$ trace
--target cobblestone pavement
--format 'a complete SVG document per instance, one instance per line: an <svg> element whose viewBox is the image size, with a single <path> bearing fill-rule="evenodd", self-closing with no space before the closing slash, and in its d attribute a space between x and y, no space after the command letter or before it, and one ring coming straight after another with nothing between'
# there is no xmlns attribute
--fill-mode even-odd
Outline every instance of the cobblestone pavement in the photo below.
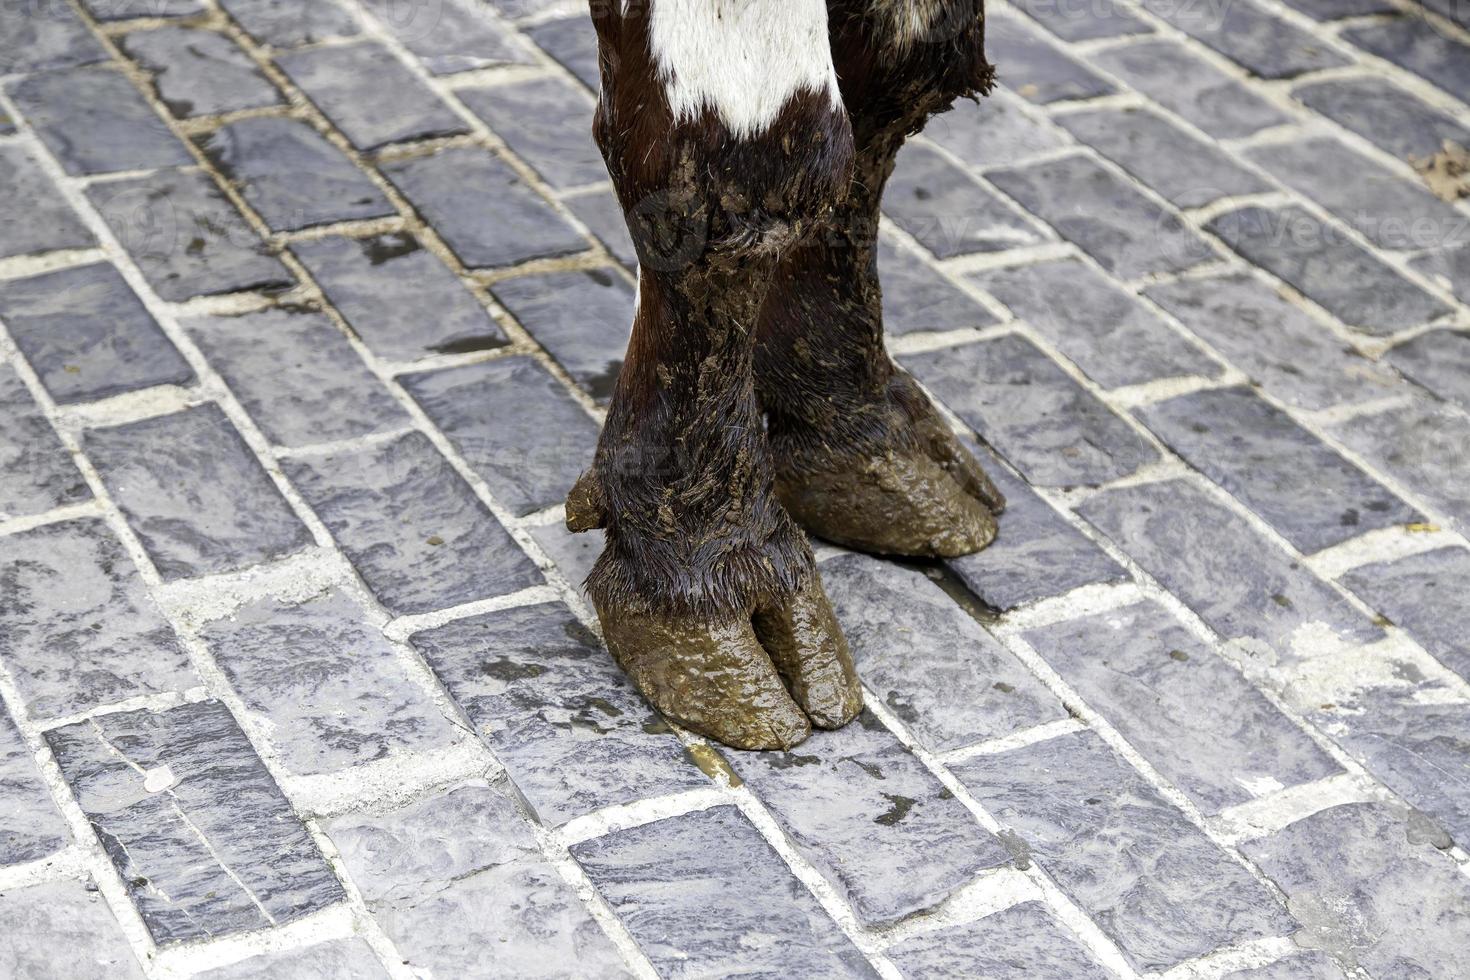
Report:
<svg viewBox="0 0 1470 980"><path fill-rule="evenodd" d="M883 253L894 352L984 445L1011 506L994 547L939 569L821 550L822 570L868 686L861 722L778 755L723 752L656 719L611 666L576 588L599 544L562 531L560 499L591 450L632 314L633 260L589 133L594 39L580 1L0 0L0 977L223 978L674 976L892 977L1467 978L1470 961L1470 202L1437 198L1413 166L1453 142L1470 147L1470 7L1458 0L1035 0L992 8L989 32L1003 87L939 119L905 150L888 201Z"/></svg>

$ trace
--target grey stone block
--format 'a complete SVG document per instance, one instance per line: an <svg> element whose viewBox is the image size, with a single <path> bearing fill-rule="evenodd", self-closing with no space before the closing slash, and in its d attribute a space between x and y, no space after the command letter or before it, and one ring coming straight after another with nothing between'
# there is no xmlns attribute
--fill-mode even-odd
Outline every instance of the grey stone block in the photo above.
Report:
<svg viewBox="0 0 1470 980"><path fill-rule="evenodd" d="M596 533L583 533L575 534L567 530L562 520L549 524L529 529L532 536L574 588L581 590L605 544L604 535Z"/></svg>
<svg viewBox="0 0 1470 980"><path fill-rule="evenodd" d="M244 30L259 42L277 48L288 48L334 38L358 36L361 26L350 5L341 5L335 0L314 0L310 3L301 3L297 0L220 0L221 7Z"/></svg>
<svg viewBox="0 0 1470 980"><path fill-rule="evenodd" d="M924 128L924 137L949 151L970 167L981 169L1002 165L1014 165L1028 158L1050 152L1068 143L1067 136L1046 117L1027 105L1021 98L1002 88L998 88L980 101L959 100L952 109L931 119Z"/></svg>
<svg viewBox="0 0 1470 980"><path fill-rule="evenodd" d="M994 64L1001 66L999 80L1008 88L1030 101L1044 104L1062 100L1090 98L1113 93L1115 89L1113 85L1067 53L1061 47L1030 26L1025 19L999 12L989 12L985 18L987 55Z"/></svg>
<svg viewBox="0 0 1470 980"><path fill-rule="evenodd" d="M123 74L109 68L95 67L32 75L9 86L9 95L35 132L70 175L84 175L185 165L193 162L188 152Z"/></svg>
<svg viewBox="0 0 1470 980"><path fill-rule="evenodd" d="M1261 77L1268 79L1290 78L1305 73L1350 64L1349 60L1331 50L1317 35L1294 25L1247 0L1234 0L1227 4L1199 3L1178 3L1173 0L1142 0L1143 7Z"/></svg>
<svg viewBox="0 0 1470 980"><path fill-rule="evenodd" d="M916 252L884 235L878 239L878 258L882 288L884 329L888 337L923 331L940 331L964 328L981 328L995 323L996 319L988 310L946 279Z"/></svg>
<svg viewBox="0 0 1470 980"><path fill-rule="evenodd" d="M422 433L413 432L389 443L283 462L283 469L321 519L378 600L394 614L419 614L516 591L543 582L540 572L468 486Z"/></svg>
<svg viewBox="0 0 1470 980"><path fill-rule="evenodd" d="M1113 388L1166 378L1191 375L1216 376L1222 366L1113 281L1076 259L1061 259L976 273L967 278L1008 307L1014 314L1045 337L1103 388Z"/></svg>
<svg viewBox="0 0 1470 980"><path fill-rule="evenodd" d="M1234 971L1224 975L1220 980L1343 980L1346 976L1330 957L1319 951L1310 951L1290 956L1263 967Z"/></svg>
<svg viewBox="0 0 1470 980"><path fill-rule="evenodd" d="M437 372L405 376L401 382L470 465L484 479L498 502L521 516L560 503L592 457L597 442L598 425L551 374L532 357L522 355Z"/></svg>
<svg viewBox="0 0 1470 980"><path fill-rule="evenodd" d="M358 356L340 330L324 314L294 307L276 307L236 316L205 316L186 319L182 324L235 394L241 404L272 443L292 447L342 440L409 426L409 417Z"/></svg>
<svg viewBox="0 0 1470 980"><path fill-rule="evenodd" d="M1022 637L1163 776L1184 791L1206 813L1214 813L1276 791L1339 773L1337 764L1229 664L1180 625L1162 606L1149 601L1026 632Z"/></svg>
<svg viewBox="0 0 1470 980"><path fill-rule="evenodd" d="M1270 892L1151 787L1092 732L1078 732L1006 752L975 757L952 767L962 782L995 817L1014 831L1020 843L1119 947L1132 966L1140 971L1163 970L1220 946L1287 934L1295 927Z"/></svg>
<svg viewBox="0 0 1470 980"><path fill-rule="evenodd" d="M0 897L0 933L8 938L0 947L0 975L31 980L67 980L87 976L104 976L111 980L141 980L144 976L105 901L92 883L70 879L9 890Z"/></svg>
<svg viewBox="0 0 1470 980"><path fill-rule="evenodd" d="M0 580L6 584L0 599L0 652L31 718L44 719L72 714L142 695L186 690L198 683L186 652L155 604L119 542L100 518L45 525L0 539Z"/></svg>
<svg viewBox="0 0 1470 980"><path fill-rule="evenodd" d="M112 496L164 580L236 570L293 553L314 541L218 404L208 403L178 412L113 427L88 430L83 446Z"/></svg>
<svg viewBox="0 0 1470 980"><path fill-rule="evenodd" d="M1039 229L974 178L955 166L934 150L917 142L900 149L895 172L889 181L883 199L883 212L941 260L969 253L1000 251L1040 243L1045 237Z"/></svg>
<svg viewBox="0 0 1470 980"><path fill-rule="evenodd" d="M302 948L260 954L232 964L195 974L196 980L311 980L386 980L389 976L366 942L359 938L326 941Z"/></svg>
<svg viewBox="0 0 1470 980"><path fill-rule="evenodd" d="M600 86L600 72L595 27L586 12L578 11L575 15L549 20L529 27L524 31L539 47L595 92Z"/></svg>
<svg viewBox="0 0 1470 980"><path fill-rule="evenodd" d="M470 70L516 64L533 64L534 60L512 32L482 4L461 0L366 0L364 6L434 75L444 75Z"/></svg>
<svg viewBox="0 0 1470 980"><path fill-rule="evenodd" d="M1463 303L1470 303L1470 244L1456 247L1434 250L1412 259L1410 265L1415 271L1436 281L1441 287L1450 291Z"/></svg>
<svg viewBox="0 0 1470 980"><path fill-rule="evenodd" d="M821 576L865 685L894 713L929 751L942 752L1067 717L1059 701L1001 645L943 591L921 573L855 553L823 562ZM846 747L839 743L820 752L816 761ZM799 761L813 754L803 745L791 757Z"/></svg>
<svg viewBox="0 0 1470 980"><path fill-rule="evenodd" d="M1450 37L1421 17L1401 16L1392 19L1348 27L1340 35L1354 44L1419 76L1462 101L1470 101L1470 46Z"/></svg>
<svg viewBox="0 0 1470 980"><path fill-rule="evenodd" d="M1279 660L1290 663L1298 656L1298 644L1311 644L1324 635L1352 643L1369 643L1381 638L1381 630L1350 605L1348 601L1266 540L1242 519L1185 478L1175 480L1108 490L1085 501L1077 511L1107 534L1145 570L1225 638L1249 637L1269 645Z"/></svg>
<svg viewBox="0 0 1470 980"><path fill-rule="evenodd" d="M1048 486L1094 485L1119 478L1158 458L1156 452L1131 427L1078 384L1031 342L1015 334L1000 338L903 358L904 364L949 407L1036 484Z"/></svg>
<svg viewBox="0 0 1470 980"><path fill-rule="evenodd" d="M1359 566L1343 575L1340 581L1371 606L1407 632L1432 655L1470 681L1470 649L1464 642L1470 634L1470 608L1462 600L1464 585L1470 578L1470 551L1456 547L1447 547L1398 559Z"/></svg>
<svg viewBox="0 0 1470 980"><path fill-rule="evenodd" d="M281 95L244 51L228 37L212 31L185 27L166 26L155 30L134 32L121 36L119 43L125 54L153 76L153 85L159 97L177 118L218 114L282 104Z"/></svg>
<svg viewBox="0 0 1470 980"><path fill-rule="evenodd" d="M459 785L442 794L386 816L344 816L328 822L327 829L371 912L416 974L452 977L582 978L631 976L613 945L559 872L541 853L532 832L509 797L479 780Z"/></svg>
<svg viewBox="0 0 1470 980"><path fill-rule="evenodd" d="M81 0L82 6L98 20L104 23L142 18L173 18L195 16L206 12L207 8L202 0Z"/></svg>
<svg viewBox="0 0 1470 980"><path fill-rule="evenodd" d="M624 214L615 194L608 188L599 188L564 197L562 202L604 245L617 261L630 271L636 271L638 259L631 237L628 231Z"/></svg>
<svg viewBox="0 0 1470 980"><path fill-rule="evenodd" d="M796 976L813 979L844 977L876 978L878 974L752 826L734 806L721 806L628 829L572 846L572 854L627 927L662 977L687 978L719 974L737 963L750 976Z"/></svg>
<svg viewBox="0 0 1470 980"><path fill-rule="evenodd" d="M473 268L509 266L535 259L559 257L587 250L590 244L512 171L506 163L482 149L469 147L444 150L435 155L383 165L382 170L441 236L464 264Z"/></svg>
<svg viewBox="0 0 1470 980"><path fill-rule="evenodd" d="M1152 32L1152 28L1110 0L1083 4L1058 0L1021 0L1015 5L1030 17L1039 22L1051 32L1066 41L1074 42Z"/></svg>
<svg viewBox="0 0 1470 980"><path fill-rule="evenodd" d="M554 826L595 809L708 785L708 781L685 755L680 742L644 702L595 637L562 604L550 603L481 615L415 634L410 640L474 724L541 821Z"/></svg>
<svg viewBox="0 0 1470 980"><path fill-rule="evenodd" d="M466 88L456 91L462 101L492 129L519 157L531 165L551 187L562 189L602 182L608 179L608 172L598 148L593 142L591 122L596 104L583 87L557 75L483 88ZM548 120L556 120L557 124L548 126Z"/></svg>
<svg viewBox="0 0 1470 980"><path fill-rule="evenodd" d="M633 288L611 269L589 269L523 277L499 282L492 287L493 294L582 388L601 402L610 398L620 370L632 324L635 294Z"/></svg>
<svg viewBox="0 0 1470 980"><path fill-rule="evenodd" d="M1470 412L1470 333L1455 331L1430 331L1391 349L1384 358L1403 374L1440 397Z"/></svg>
<svg viewBox="0 0 1470 980"><path fill-rule="evenodd" d="M0 146L0 259L68 248L85 248L95 245L95 239L46 175L32 154L23 146Z"/></svg>
<svg viewBox="0 0 1470 980"><path fill-rule="evenodd" d="M1096 962L1071 933L1047 912L1043 904L1032 900L968 923L920 933L891 947L885 952L908 980L945 980L962 976L981 977L992 980L1105 980L1112 975Z"/></svg>
<svg viewBox="0 0 1470 980"><path fill-rule="evenodd" d="M1399 10L1388 0L1286 0L1288 5L1319 21L1328 21L1379 13L1390 13Z"/></svg>
<svg viewBox="0 0 1470 980"><path fill-rule="evenodd" d="M110 264L98 263L0 283L0 314L16 344L36 372L49 395L59 404L86 402L157 385L189 385L196 379L193 371L125 281Z"/></svg>
<svg viewBox="0 0 1470 980"><path fill-rule="evenodd" d="M1405 158L1412 156L1427 157L1439 151L1445 139L1470 147L1470 128L1455 116L1434 108L1388 80L1376 77L1359 77L1305 83L1292 89L1293 97L1348 129L1359 134L1394 156Z"/></svg>
<svg viewBox="0 0 1470 980"><path fill-rule="evenodd" d="M0 516L15 517L41 513L59 507L92 499L91 491L66 449L12 367L0 363Z"/></svg>
<svg viewBox="0 0 1470 980"><path fill-rule="evenodd" d="M103 715L92 720L49 730L45 736L61 769L156 943L160 946L283 925L343 900L342 888L288 802L223 703L205 700L160 712L136 711Z"/></svg>
<svg viewBox="0 0 1470 980"><path fill-rule="evenodd" d="M7 4L0 7L0 75L64 68L104 61L109 57L107 50L91 33L71 7L65 4L46 3L42 4Z"/></svg>
<svg viewBox="0 0 1470 980"><path fill-rule="evenodd" d="M437 257L423 247L409 232L358 239L330 237L293 244L294 252L350 327L378 356L390 360L409 361L433 354L464 353L497 348L510 341L482 304Z"/></svg>
<svg viewBox="0 0 1470 980"><path fill-rule="evenodd" d="M0 706L0 794L6 802L0 810L0 867L37 860L59 851L70 842L70 833L39 773L32 753L4 708Z"/></svg>
<svg viewBox="0 0 1470 980"><path fill-rule="evenodd" d="M1453 977L1463 968L1463 952L1470 940L1470 882L1415 827L1398 808L1379 802L1336 806L1317 813L1268 838L1243 844L1242 849L1285 892L1289 906L1305 927L1300 942L1327 951L1380 977Z"/></svg>

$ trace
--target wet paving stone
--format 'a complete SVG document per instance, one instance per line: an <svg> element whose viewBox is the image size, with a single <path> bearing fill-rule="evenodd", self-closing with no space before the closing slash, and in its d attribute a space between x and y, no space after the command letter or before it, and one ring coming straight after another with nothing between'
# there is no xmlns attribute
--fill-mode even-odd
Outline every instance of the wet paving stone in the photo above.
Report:
<svg viewBox="0 0 1470 980"><path fill-rule="evenodd" d="M389 144L464 133L468 126L382 44L365 41L293 52L277 58L278 64L358 150L373 151ZM371 85L375 96L369 100L362 98L364 87Z"/></svg>
<svg viewBox="0 0 1470 980"><path fill-rule="evenodd" d="M31 152L20 146L0 146L0 259L69 248L85 248L95 245L95 238L65 201ZM0 134L6 130L0 123Z"/></svg>
<svg viewBox="0 0 1470 980"><path fill-rule="evenodd" d="M195 974L196 980L277 980L287 977L297 980L330 980L335 977L350 977L354 980L386 980L389 976L367 943L360 938L329 940L305 948L265 953L225 966Z"/></svg>
<svg viewBox="0 0 1470 980"><path fill-rule="evenodd" d="M161 945L221 936L288 923L343 900L342 887L224 704L204 700L160 712L136 711L110 714L48 731L44 737L155 942Z"/></svg>
<svg viewBox="0 0 1470 980"><path fill-rule="evenodd" d="M1434 250L1411 260L1410 265L1415 271L1437 282L1443 288L1451 292L1463 303L1470 302L1470 244L1456 247Z"/></svg>
<svg viewBox="0 0 1470 980"><path fill-rule="evenodd" d="M292 447L344 440L409 426L410 419L377 377L372 374L345 337L325 314L299 308L277 307L237 316L206 316L187 319L180 323L233 391L243 407L273 444Z"/></svg>
<svg viewBox="0 0 1470 980"><path fill-rule="evenodd" d="M930 752L944 752L1068 716L1059 701L996 640L923 573L854 553L829 560L820 565L821 576L864 683ZM791 754L794 761L810 755L805 744Z"/></svg>
<svg viewBox="0 0 1470 980"><path fill-rule="evenodd" d="M1390 350L1384 357L1398 371L1444 400L1470 412L1470 333L1455 331L1430 331Z"/></svg>
<svg viewBox="0 0 1470 980"><path fill-rule="evenodd" d="M225 176L238 185L244 198L273 231L291 231L334 222L396 215L395 208L367 175L355 167L337 148L304 121L282 118L250 118L222 127L199 141L202 149Z"/></svg>
<svg viewBox="0 0 1470 980"><path fill-rule="evenodd" d="M595 91L600 88L600 72L595 27L586 12L579 11L572 16L549 20L526 28L525 33L544 51L578 78L582 83Z"/></svg>
<svg viewBox="0 0 1470 980"><path fill-rule="evenodd" d="M70 836L66 823L57 809L36 765L32 753L4 708L0 706L0 789L7 804L0 811L0 867L39 860L59 851L70 843ZM12 941L16 938L13 933L8 936ZM0 965L5 960L0 952Z"/></svg>
<svg viewBox="0 0 1470 980"><path fill-rule="evenodd" d="M704 976L736 961L751 975L785 975L809 978L873 978L879 975L740 812L734 806L720 806L624 830L571 847L572 854L616 913L621 914L634 939L662 977L681 978Z"/></svg>
<svg viewBox="0 0 1470 980"><path fill-rule="evenodd" d="M1267 890L1170 804L1092 732L1078 732L1006 752L976 756L952 767L962 782L992 814L1017 834L1034 858L1120 947L1133 968L1144 971L1166 969L1218 946L1290 934L1297 927Z"/></svg>
<svg viewBox="0 0 1470 980"><path fill-rule="evenodd" d="M1062 924L1049 914L1042 902L1029 901L964 924L920 933L889 948L886 954L908 980L941 980L961 976L983 977L987 980L1038 980L1042 977L1066 978L1070 980L1104 980L1113 975L1096 962Z"/></svg>
<svg viewBox="0 0 1470 980"><path fill-rule="evenodd" d="M490 287L493 294L571 376L578 385L601 403L609 399L621 368L633 319L635 290L611 269L591 269L522 277L503 281Z"/></svg>
<svg viewBox="0 0 1470 980"><path fill-rule="evenodd" d="M1111 538L1145 570L1224 638L1248 637L1266 643L1281 662L1289 663L1318 643L1329 639L1351 643L1368 643L1383 638L1380 629L1350 605L1348 601L1260 535L1240 517L1188 480L1177 479L1105 491L1085 501L1077 511Z"/></svg>
<svg viewBox="0 0 1470 980"><path fill-rule="evenodd" d="M1011 92L998 88L978 102L960 99L950 111L933 117L924 128L923 136L953 154L963 163L975 169L1014 164L1024 159L1053 151L1067 143L1065 133Z"/></svg>
<svg viewBox="0 0 1470 980"><path fill-rule="evenodd" d="M582 87L564 78L550 76L483 88L468 88L457 90L461 100L477 115L520 157L532 166L551 186L560 190L606 181L609 173L593 138L590 125L546 126L546 119L589 120L594 116L595 101Z"/></svg>
<svg viewBox="0 0 1470 980"><path fill-rule="evenodd" d="M1388 0L1285 0L1289 6L1319 21L1328 21L1379 13L1393 12L1398 9Z"/></svg>
<svg viewBox="0 0 1470 980"><path fill-rule="evenodd" d="M135 32L122 36L118 41L124 53L152 75L154 87L159 97L177 119L280 105L283 101L281 95L244 51L229 38L213 31L168 26L154 30Z"/></svg>
<svg viewBox="0 0 1470 980"><path fill-rule="evenodd" d="M187 385L195 382L194 372L118 272L110 264L100 263L0 283L0 314L16 344L36 372L46 390L59 405L85 402L158 385Z"/></svg>
<svg viewBox="0 0 1470 980"><path fill-rule="evenodd" d="M614 193L608 188L596 188L563 197L563 203L592 233L608 250L616 260L631 272L637 272L638 257L626 224L625 217Z"/></svg>
<svg viewBox="0 0 1470 980"><path fill-rule="evenodd" d="M0 949L0 975L31 978L105 976L111 980L141 980L144 976L107 904L91 882L69 879L8 890L0 895L0 933L8 938Z"/></svg>
<svg viewBox="0 0 1470 980"><path fill-rule="evenodd" d="M561 573L579 593L584 593L583 587L597 559L604 549L605 539L601 533L572 533L566 527L564 521L554 521L550 524L529 528L531 535Z"/></svg>
<svg viewBox="0 0 1470 980"><path fill-rule="evenodd" d="M1352 43L1418 76L1463 101L1470 101L1470 46L1454 39L1434 27L1423 17L1399 16L1392 19L1349 27L1341 35Z"/></svg>
<svg viewBox="0 0 1470 980"><path fill-rule="evenodd" d="M510 341L486 309L447 266L409 233L390 233L362 239L328 237L294 244L291 248L347 323L378 357L393 361L410 361L435 354L464 353L501 347Z"/></svg>
<svg viewBox="0 0 1470 980"><path fill-rule="evenodd" d="M889 181L883 200L883 213L941 260L975 252L990 252L1036 244L1044 240L1042 231L980 183L930 148L914 143L900 151L895 172Z"/></svg>
<svg viewBox="0 0 1470 980"><path fill-rule="evenodd" d="M475 726L478 733L506 767L512 781L540 820L554 826L596 809L709 785L706 778L687 756L667 725L648 707L594 635L561 603L546 603L480 615L414 634L410 640Z"/></svg>
<svg viewBox="0 0 1470 980"><path fill-rule="evenodd" d="M1301 84L1291 90L1294 98L1401 159L1429 156L1441 150L1444 139L1470 147L1470 127L1450 114L1432 107L1402 88L1384 79L1368 77L1335 79Z"/></svg>
<svg viewBox="0 0 1470 980"><path fill-rule="evenodd" d="M148 594L148 590L117 538L100 518L49 524L0 539L0 652L29 715L36 719L60 717L143 695L183 691L199 684L186 651Z"/></svg>
<svg viewBox="0 0 1470 980"><path fill-rule="evenodd" d="M425 976L549 978L630 976L614 946L555 867L542 854L532 832L508 795L478 780L459 785L439 795L386 816L344 816L328 822L326 828L366 904L412 970Z"/></svg>
<svg viewBox="0 0 1470 980"><path fill-rule="evenodd" d="M1027 167L992 170L986 174L993 183L1098 261L1105 269L1121 279L1133 279L1153 273L1181 271L1214 257L1213 250L1178 218L1088 156L1074 154Z"/></svg>
<svg viewBox="0 0 1470 980"><path fill-rule="evenodd" d="M234 570L291 554L313 543L313 539L219 406L211 402L175 413L112 427L87 430L82 446L164 581Z"/></svg>
<svg viewBox="0 0 1470 980"><path fill-rule="evenodd" d="M1263 967L1233 971L1222 976L1221 980L1343 980L1346 976L1330 957L1319 951L1310 951L1284 959Z"/></svg>
<svg viewBox="0 0 1470 980"><path fill-rule="evenodd" d="M481 148L448 149L429 157L407 160L385 165L382 170L436 230L463 263L472 268L503 267L535 259L553 258L578 253L590 247L587 241L514 173L506 163Z"/></svg>
<svg viewBox="0 0 1470 980"><path fill-rule="evenodd" d="M109 54L69 5L56 3L22 4L0 4L0 75L66 68L109 60Z"/></svg>
<svg viewBox="0 0 1470 980"><path fill-rule="evenodd" d="M1270 837L1241 845L1244 852L1280 887L1305 930L1304 942L1335 954L1377 976L1450 976L1458 972L1470 937L1470 883L1400 809L1380 802L1335 806L1303 819Z"/></svg>
<svg viewBox="0 0 1470 980"><path fill-rule="evenodd" d="M1103 388L1115 388L1169 377L1218 375L1222 366L1127 292L1077 259L1062 259L975 273L966 278L1007 306L1015 315L1039 332Z"/></svg>
<svg viewBox="0 0 1470 980"><path fill-rule="evenodd" d="M290 272L270 253L251 227L204 172L192 170L170 171L89 186L86 193L156 293L165 300L176 302L204 295L214 295L250 289L279 290L294 284Z"/></svg>
<svg viewBox="0 0 1470 980"><path fill-rule="evenodd" d="M536 63L529 52L507 27L483 5L460 0L367 0L365 6L434 75L444 75L483 68Z"/></svg>
<svg viewBox="0 0 1470 980"><path fill-rule="evenodd" d="M279 48L288 48L334 38L355 37L361 33L361 26L350 4L339 5L337 0L314 0L310 3L301 3L297 0L219 0L220 6L247 33L260 43Z"/></svg>
<svg viewBox="0 0 1470 980"><path fill-rule="evenodd" d="M542 582L540 572L423 433L413 432L389 443L282 462L282 468L333 535L376 598L393 614L419 614L513 592Z"/></svg>
<svg viewBox="0 0 1470 980"><path fill-rule="evenodd" d="M120 21L143 18L173 18L194 16L208 12L203 0L79 0L93 17L102 22Z"/></svg>
<svg viewBox="0 0 1470 980"><path fill-rule="evenodd" d="M43 513L52 509L89 500L92 494L76 464L13 368L0 363L0 517L7 518Z"/></svg>
<svg viewBox="0 0 1470 980"><path fill-rule="evenodd" d="M1201 391L1152 404L1135 411L1147 426L1187 462L1244 503L1303 553L1311 554L1371 530L1424 521L1424 516L1279 410L1245 387Z"/></svg>
<svg viewBox="0 0 1470 980"><path fill-rule="evenodd" d="M889 337L918 332L986 327L996 322L996 317L983 306L941 275L915 251L887 236L881 236L878 243L878 259L882 282L884 330Z"/></svg>
<svg viewBox="0 0 1470 980"><path fill-rule="evenodd" d="M985 17L987 56L993 63L1006 66L999 80L1010 89L1030 101L1044 104L1062 100L1083 99L1112 94L1115 90L1113 85L1065 52L1063 48L1032 27L1022 18L993 11Z"/></svg>
<svg viewBox="0 0 1470 980"><path fill-rule="evenodd" d="M1262 695L1243 675L1192 635L1160 605L1148 601L1023 633L1023 639L1168 780L1181 789L1208 815L1278 790L1337 774L1341 770L1325 752Z"/></svg>
<svg viewBox="0 0 1470 980"><path fill-rule="evenodd" d="M1444 664L1470 680L1470 648L1465 647L1464 638L1470 635L1470 609L1461 600L1464 581L1470 581L1470 551L1456 547L1446 547L1399 559L1368 564L1353 569L1342 576L1341 582L1374 609L1387 617Z"/></svg>
<svg viewBox="0 0 1470 980"><path fill-rule="evenodd" d="M1333 51L1316 35L1294 25L1253 3L1242 0L1225 5L1175 3L1170 0L1141 0L1145 9L1207 45L1261 78L1284 79L1311 72L1350 64L1349 60Z"/></svg>
<svg viewBox="0 0 1470 980"><path fill-rule="evenodd" d="M1117 4L1106 0L1092 4L1079 4L1047 0L1022 0L1015 5L1030 17L1043 25L1048 31L1069 42L1074 42L1147 33L1153 30L1149 25L1128 13Z"/></svg>
<svg viewBox="0 0 1470 980"><path fill-rule="evenodd" d="M520 516L561 503L594 453L599 427L554 377L531 356L517 356L431 373L403 376L401 383L454 444L459 453L486 482L498 503Z"/></svg>
<svg viewBox="0 0 1470 980"><path fill-rule="evenodd" d="M1157 453L1129 425L1079 385L1029 340L1013 334L1000 338L902 358L904 365L952 410L1036 484L1048 486L1094 485L1122 477L1157 459Z"/></svg>
<svg viewBox="0 0 1470 980"><path fill-rule="evenodd" d="M123 74L107 68L96 67L33 75L10 85L9 94L21 114L69 175L84 175L185 165L193 162L188 152Z"/></svg>

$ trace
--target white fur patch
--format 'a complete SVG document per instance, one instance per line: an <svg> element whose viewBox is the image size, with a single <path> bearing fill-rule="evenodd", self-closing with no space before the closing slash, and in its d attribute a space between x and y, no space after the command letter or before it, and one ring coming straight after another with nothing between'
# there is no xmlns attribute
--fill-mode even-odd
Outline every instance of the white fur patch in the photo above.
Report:
<svg viewBox="0 0 1470 980"><path fill-rule="evenodd" d="M655 0L651 5L649 33L651 48L673 114L680 122L695 119L706 109L713 110L732 134L743 139L758 136L769 128L792 97L803 92L826 92L833 106L842 105L830 49L825 0Z"/></svg>
<svg viewBox="0 0 1470 980"><path fill-rule="evenodd" d="M892 43L900 50L908 48L921 41L936 39L931 36L948 26L941 21L954 15L947 0L869 0L869 9L875 14L888 20Z"/></svg>

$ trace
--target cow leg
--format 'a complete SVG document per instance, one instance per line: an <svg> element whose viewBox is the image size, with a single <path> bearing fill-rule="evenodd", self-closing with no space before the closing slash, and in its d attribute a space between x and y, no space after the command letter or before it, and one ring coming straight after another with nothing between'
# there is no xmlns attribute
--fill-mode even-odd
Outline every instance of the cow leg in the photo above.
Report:
<svg viewBox="0 0 1470 980"><path fill-rule="evenodd" d="M830 211L850 180L851 136L831 62L823 0L593 0L603 83L594 129L640 256L639 294L632 335L592 467L568 498L568 523L574 531L604 526L607 544L587 582L609 649L647 698L668 717L700 733L740 748L786 748L802 740L813 725L837 728L862 706L856 674L823 590L805 537L776 499L771 460L753 384L754 331L769 282L781 258L813 223Z"/></svg>
<svg viewBox="0 0 1470 980"><path fill-rule="evenodd" d="M855 168L850 193L818 231L785 256L763 309L756 363L757 390L768 416L780 498L798 522L828 540L878 553L951 557L979 550L993 539L1004 500L970 454L959 444L913 379L892 362L884 347L876 248L880 198L904 139L959 97L988 91L992 72L984 57L982 0L828 0L832 49L855 139Z"/></svg>

